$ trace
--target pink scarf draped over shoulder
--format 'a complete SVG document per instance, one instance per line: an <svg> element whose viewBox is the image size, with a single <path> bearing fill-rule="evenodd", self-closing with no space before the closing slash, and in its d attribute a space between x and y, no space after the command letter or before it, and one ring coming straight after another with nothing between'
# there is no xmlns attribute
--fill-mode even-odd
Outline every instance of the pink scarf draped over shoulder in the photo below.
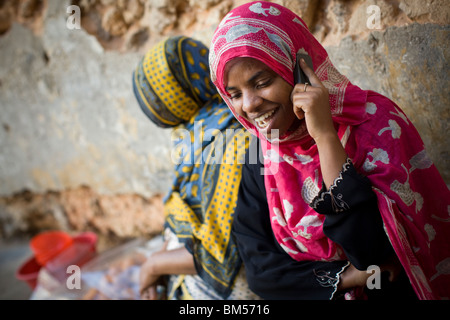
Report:
<svg viewBox="0 0 450 320"><path fill-rule="evenodd" d="M356 170L369 178L378 200L378 205L388 237L419 298L424 299L441 299L450 298L450 192L436 168L428 157L419 134L405 114L394 102L375 92L363 90L353 84L333 66L326 51L310 32L302 19L288 9L270 2L258 1L239 6L227 14L214 33L210 49L210 68L213 82L235 116L247 130L261 139L265 166L269 174L265 174L265 184L273 231L277 240L287 253L296 261L311 260L333 261L347 259L340 247L325 236L322 227L325 217L312 209L309 204L318 194L322 185L322 180L317 146L309 135L296 132L275 141L267 141L252 124L235 112L225 88L226 82L225 65L236 57L249 57L257 59L268 65L289 84L294 85L293 71L297 51L306 52L312 59L315 73L329 91L331 113L340 139Z"/></svg>

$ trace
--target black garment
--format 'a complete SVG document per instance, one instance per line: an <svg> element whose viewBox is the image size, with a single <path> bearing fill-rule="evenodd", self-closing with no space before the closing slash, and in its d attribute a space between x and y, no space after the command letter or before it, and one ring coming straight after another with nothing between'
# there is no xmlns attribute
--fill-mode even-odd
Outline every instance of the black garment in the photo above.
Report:
<svg viewBox="0 0 450 320"><path fill-rule="evenodd" d="M356 268L360 270L367 270L368 266L380 264L390 257L396 254L395 253L384 230L381 215L378 209L376 194L372 191L370 180L366 177L359 175L355 169L349 158L344 165L340 175L330 187L328 192L324 185L316 198L312 201L311 206L317 212L326 216L323 227L324 234L334 242L339 244L343 249L347 257Z"/></svg>
<svg viewBox="0 0 450 320"><path fill-rule="evenodd" d="M372 190L370 180L366 177L358 174L351 161L347 159L340 174L328 191L324 185L316 198L312 201L311 206L317 212L326 215L323 227L324 234L342 247L347 257L358 270L367 270L372 266L378 266L396 255L384 230L382 218L378 208L376 196ZM370 300L409 299L417 299L407 276L404 270L393 283L388 280L389 274L386 272L381 275L380 289L371 289L365 288L365 293Z"/></svg>
<svg viewBox="0 0 450 320"><path fill-rule="evenodd" d="M336 290L339 274L349 262L343 261L326 262L318 261L295 261L281 248L272 232L264 182L264 177L261 173L262 163L250 164L248 154L243 168L238 200L233 226L233 233L236 238L240 254L245 266L249 287L264 299L329 299L333 297ZM379 265L395 254L383 229L383 224L377 205L376 197L371 188L370 181L358 174L350 161L344 165L341 175L327 192L324 187L311 205L317 212L327 215L323 226L325 235L341 246L352 264L360 270L365 270L372 265ZM385 277L382 278L381 289L366 290L369 297L380 298L397 297L415 297L407 277L402 275L402 280L394 284L389 283ZM260 149L250 146L249 151Z"/></svg>
<svg viewBox="0 0 450 320"><path fill-rule="evenodd" d="M298 262L294 260L283 250L274 237L271 227L264 183L264 176L260 174L261 163L251 164L247 161L243 168L237 207L235 212L232 230L233 234L236 238L240 254L245 266L247 279L250 289L260 296L265 299L281 299L285 300L300 299L319 300L330 299L336 289L338 274L348 263L344 261L329 262L313 261ZM251 146L250 150L255 150Z"/></svg>

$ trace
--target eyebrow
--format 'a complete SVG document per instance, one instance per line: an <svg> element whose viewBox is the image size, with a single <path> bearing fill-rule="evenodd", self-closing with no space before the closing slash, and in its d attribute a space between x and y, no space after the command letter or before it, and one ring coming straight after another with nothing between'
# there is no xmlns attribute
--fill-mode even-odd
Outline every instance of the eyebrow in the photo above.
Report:
<svg viewBox="0 0 450 320"><path fill-rule="evenodd" d="M246 82L247 83L252 83L263 74L269 72L266 70L260 70L250 77ZM238 89L235 87L228 87L228 86L224 89L227 91Z"/></svg>

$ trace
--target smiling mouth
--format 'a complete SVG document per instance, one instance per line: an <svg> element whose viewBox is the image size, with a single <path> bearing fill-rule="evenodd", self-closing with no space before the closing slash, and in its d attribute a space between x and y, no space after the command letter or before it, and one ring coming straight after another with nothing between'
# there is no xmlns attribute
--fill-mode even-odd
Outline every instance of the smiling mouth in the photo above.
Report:
<svg viewBox="0 0 450 320"><path fill-rule="evenodd" d="M254 119L255 122L259 129L265 129L269 124L272 117L278 110L278 108L276 108L266 113L259 117Z"/></svg>

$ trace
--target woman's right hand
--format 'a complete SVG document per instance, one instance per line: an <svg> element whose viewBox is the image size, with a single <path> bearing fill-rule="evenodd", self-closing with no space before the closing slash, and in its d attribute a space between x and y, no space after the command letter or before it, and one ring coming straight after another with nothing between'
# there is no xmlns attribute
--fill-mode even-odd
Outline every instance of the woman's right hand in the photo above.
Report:
<svg viewBox="0 0 450 320"><path fill-rule="evenodd" d="M141 296L142 299L146 299L157 300L158 298L157 287L162 284L164 279L162 276L169 275L178 275L182 274L187 275L193 275L197 273L192 254L187 250L184 246L176 249L167 250L167 246L168 242L165 242L161 250L152 254L141 267L139 278L139 284Z"/></svg>
<svg viewBox="0 0 450 320"><path fill-rule="evenodd" d="M141 299L146 300L158 300L157 286L161 283L162 275L156 272L155 266L157 262L159 253L166 251L167 245L166 241L160 251L156 252L149 256L145 262L141 267L139 275L139 288Z"/></svg>
<svg viewBox="0 0 450 320"><path fill-rule="evenodd" d="M152 268L151 263L147 264L144 264L141 269L140 276L140 295L142 300L158 300L157 286L160 284L161 279L161 275L157 275L152 272Z"/></svg>
<svg viewBox="0 0 450 320"><path fill-rule="evenodd" d="M306 124L309 135L318 143L322 140L332 136L337 135L333 122L329 100L329 91L310 67L306 63L303 59L300 62L300 66L310 81L309 85L301 84L296 84L293 89L291 94L291 98L293 105L294 112L298 119L305 119Z"/></svg>

